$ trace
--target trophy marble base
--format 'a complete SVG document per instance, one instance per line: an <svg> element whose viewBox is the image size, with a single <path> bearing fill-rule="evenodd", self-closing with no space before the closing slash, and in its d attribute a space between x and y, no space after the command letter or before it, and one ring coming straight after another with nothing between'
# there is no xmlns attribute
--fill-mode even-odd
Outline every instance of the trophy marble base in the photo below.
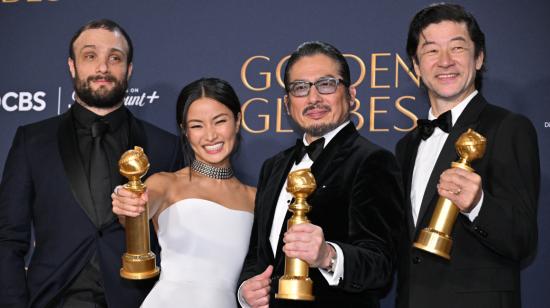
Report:
<svg viewBox="0 0 550 308"><path fill-rule="evenodd" d="M125 253L122 258L122 262L123 266L120 270L120 274L123 278L131 280L142 280L152 278L158 276L161 270L156 266L156 258L155 254L151 252L152 253L141 255L136 255Z"/></svg>
<svg viewBox="0 0 550 308"><path fill-rule="evenodd" d="M449 236L445 234L429 228L424 228L420 233L416 242L414 242L413 246L419 249L432 253L449 260L451 259L450 255L450 251L452 246L453 241Z"/></svg>
<svg viewBox="0 0 550 308"><path fill-rule="evenodd" d="M275 298L279 299L298 300L308 301L312 301L316 298L312 294L313 281L309 278L288 276L284 275L279 281L278 293L275 294Z"/></svg>

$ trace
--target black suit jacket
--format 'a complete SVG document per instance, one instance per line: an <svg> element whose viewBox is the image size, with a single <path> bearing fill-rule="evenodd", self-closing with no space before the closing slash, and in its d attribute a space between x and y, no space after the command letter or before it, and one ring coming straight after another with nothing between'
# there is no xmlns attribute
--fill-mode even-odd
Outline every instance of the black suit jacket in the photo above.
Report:
<svg viewBox="0 0 550 308"><path fill-rule="evenodd" d="M115 220L100 228L93 223L88 214L93 206L87 178L80 157L73 120L70 111L59 116L18 128L6 162L0 192L0 307L45 307L53 300L57 300L64 290L89 261L93 253L97 253L103 278L105 294L109 307L138 307L152 286L152 282L135 282L120 278L121 257L125 250L124 228ZM152 125L134 118L128 111L130 132L129 145L143 147L151 163L149 174L176 169L181 165L181 153L176 137ZM24 257L29 248L32 224L35 235L35 248L27 273L25 269ZM118 166L112 166L113 174L118 174ZM117 175L120 184L128 181Z"/></svg>
<svg viewBox="0 0 550 308"><path fill-rule="evenodd" d="M451 130L432 172L423 198L416 228L413 223L410 198L411 182L417 150L421 139L417 129L413 130L397 143L396 156L402 168L406 199L408 234L401 239L398 275L398 289L397 306L415 308L446 307L517 307L521 306L520 293L520 262L535 254L537 239L537 207L540 179L540 169L536 133L530 121L526 118L490 104L479 93L469 103ZM439 197L436 186L441 173L450 167L451 162L459 160L454 145L459 136L470 127L488 139L485 156L471 165L481 177L484 199L478 217L472 222L460 213L452 231L453 244L450 261L411 247L421 229L427 227Z"/></svg>
<svg viewBox="0 0 550 308"><path fill-rule="evenodd" d="M292 166L295 148L290 148L269 159L263 164L257 188L255 215L249 250L240 279L239 285L245 280L264 271L269 264L274 265L272 280L270 307L292 307L296 306L317 307L379 307L378 299L379 291L391 281L396 253L396 238L399 233L401 217L402 190L399 172L394 156L390 153L360 136L351 122L339 132L324 149L311 168L317 184L317 190L307 199L312 208L307 216L313 224L320 226L323 230L326 240L336 243L342 248L344 256L344 279L335 287L330 287L318 269L309 269L313 283L315 302L285 301L273 299L278 287L278 279L284 274L284 254L282 250L282 233L279 242L276 256L273 255L269 237L275 209L278 197L287 176Z"/></svg>

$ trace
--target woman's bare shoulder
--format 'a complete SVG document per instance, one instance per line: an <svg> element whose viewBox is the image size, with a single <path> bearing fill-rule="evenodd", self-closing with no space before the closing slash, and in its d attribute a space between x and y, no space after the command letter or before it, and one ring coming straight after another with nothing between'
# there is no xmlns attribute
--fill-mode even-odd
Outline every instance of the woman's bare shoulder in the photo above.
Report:
<svg viewBox="0 0 550 308"><path fill-rule="evenodd" d="M166 182L178 180L184 176L189 174L188 168L184 168L174 172L159 172L152 175L147 179L146 184L150 185L165 184Z"/></svg>
<svg viewBox="0 0 550 308"><path fill-rule="evenodd" d="M189 173L185 170L189 168L185 168L179 170L175 172L162 172L156 173L150 176L145 183L148 188L156 191L163 192L169 191L172 187L177 186L178 183L182 181L186 181ZM187 174L187 177L184 175Z"/></svg>

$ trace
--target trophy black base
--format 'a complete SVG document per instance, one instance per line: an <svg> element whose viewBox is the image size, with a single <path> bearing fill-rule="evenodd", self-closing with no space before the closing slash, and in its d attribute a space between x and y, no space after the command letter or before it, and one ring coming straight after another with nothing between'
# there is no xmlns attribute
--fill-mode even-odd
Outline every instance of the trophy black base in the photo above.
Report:
<svg viewBox="0 0 550 308"><path fill-rule="evenodd" d="M413 246L417 248L439 256L449 260L451 259L450 254L453 242L451 237L445 234L433 229L428 228L424 228L420 233L416 242L413 243Z"/></svg>
<svg viewBox="0 0 550 308"><path fill-rule="evenodd" d="M316 298L312 294L313 281L309 277L305 278L304 277L286 276L286 275L280 278L279 283L278 293L275 294L275 298L280 299L293 300L312 301Z"/></svg>
<svg viewBox="0 0 550 308"><path fill-rule="evenodd" d="M123 266L120 270L120 276L126 279L133 280L143 280L153 278L159 275L160 269L156 265L156 257L154 253L150 252L151 253L140 255L136 255L125 253L122 258L122 262Z"/></svg>

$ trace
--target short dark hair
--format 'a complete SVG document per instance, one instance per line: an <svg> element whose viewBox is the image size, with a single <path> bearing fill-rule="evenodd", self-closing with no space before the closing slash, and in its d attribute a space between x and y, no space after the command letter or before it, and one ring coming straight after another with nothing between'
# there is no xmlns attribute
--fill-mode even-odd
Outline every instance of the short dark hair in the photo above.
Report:
<svg viewBox="0 0 550 308"><path fill-rule="evenodd" d="M120 25L113 21L108 19L100 19L96 20L93 20L84 25L80 28L77 31L73 36L70 42L69 49L69 57L73 60L75 60L74 46L74 43L83 32L90 29L103 29L107 30L111 32L120 32L125 39L128 45L127 64L132 63L133 57L133 45L131 39L127 33Z"/></svg>
<svg viewBox="0 0 550 308"><path fill-rule="evenodd" d="M216 78L202 78L192 82L184 87L178 96L176 110L176 119L181 131L181 136L185 165L189 166L192 161L195 157L194 153L185 134L185 130L188 111L191 104L195 101L201 98L210 98L224 105L231 111L236 121L238 119L238 115L241 111L241 105L238 96L230 84L224 80ZM241 137L240 132L237 135L237 142L232 152L236 151L240 142Z"/></svg>
<svg viewBox="0 0 550 308"><path fill-rule="evenodd" d="M339 73L347 89L350 85L350 71L348 63L342 53L335 47L325 42L317 41L309 41L301 44L291 55L286 64L284 74L284 80L285 90L288 94L289 89L288 89L290 81L289 78L290 71L293 65L300 59L307 56L313 56L318 54L322 54L334 60L339 66ZM345 92L348 93L349 89Z"/></svg>
<svg viewBox="0 0 550 308"><path fill-rule="evenodd" d="M485 41L485 36L473 15L465 10L462 6L455 4L439 3L433 4L423 9L416 14L410 23L406 48L408 56L412 66L414 62L418 63L417 50L421 33L426 28L430 25L439 23L443 21L451 21L459 23L465 23L470 37L474 43L474 52L476 60L483 51L484 59L482 66L477 72L475 82L476 89L481 89L483 73L486 69L485 64L487 56Z"/></svg>

